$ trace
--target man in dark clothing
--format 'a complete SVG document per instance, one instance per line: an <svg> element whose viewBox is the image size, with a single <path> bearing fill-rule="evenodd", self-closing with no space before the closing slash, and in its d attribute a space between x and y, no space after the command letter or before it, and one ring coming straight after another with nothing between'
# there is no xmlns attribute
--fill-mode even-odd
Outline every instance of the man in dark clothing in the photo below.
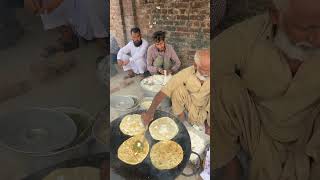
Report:
<svg viewBox="0 0 320 180"><path fill-rule="evenodd" d="M23 32L23 29L21 25L17 20L16 15L16 8L23 8L24 6L24 1L22 0L0 0L0 50L7 48L16 44L17 41L21 36Z"/></svg>

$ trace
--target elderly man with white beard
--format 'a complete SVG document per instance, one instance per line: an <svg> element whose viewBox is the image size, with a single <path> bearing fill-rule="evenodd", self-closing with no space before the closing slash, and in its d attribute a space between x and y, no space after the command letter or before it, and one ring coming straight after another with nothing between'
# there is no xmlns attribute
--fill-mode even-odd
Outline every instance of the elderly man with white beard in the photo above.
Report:
<svg viewBox="0 0 320 180"><path fill-rule="evenodd" d="M210 124L210 57L210 53L209 49L202 49L196 51L194 58L194 65L186 68L180 71L172 77L156 96L154 98L150 107L147 112L142 115L145 124L149 124L153 118L156 110L160 103L167 97L171 98L172 106L172 112L182 121L187 120L191 125L195 125L199 127L203 127L206 133L209 134ZM184 115L187 114L187 117Z"/></svg>
<svg viewBox="0 0 320 180"><path fill-rule="evenodd" d="M213 40L211 52L213 61L212 71L213 87L213 101L212 136L213 166L214 170L221 170L223 178L227 180L239 179L241 175L240 163L237 155L241 150L249 156L249 180L320 180L320 78L320 17L320 0L274 0L267 14L258 16L229 28Z"/></svg>

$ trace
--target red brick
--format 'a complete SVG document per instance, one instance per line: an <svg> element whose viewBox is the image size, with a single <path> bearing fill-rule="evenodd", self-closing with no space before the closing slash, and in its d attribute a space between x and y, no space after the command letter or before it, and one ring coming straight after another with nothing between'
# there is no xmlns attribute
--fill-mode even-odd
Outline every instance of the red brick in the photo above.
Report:
<svg viewBox="0 0 320 180"><path fill-rule="evenodd" d="M182 20L178 21L178 20L174 22L174 25L179 26L185 26L186 25L186 21L180 21Z"/></svg>
<svg viewBox="0 0 320 180"><path fill-rule="evenodd" d="M168 11L166 9L162 9L161 12L163 14L167 14Z"/></svg>
<svg viewBox="0 0 320 180"><path fill-rule="evenodd" d="M200 26L200 22L198 21L194 21L193 24L194 27L196 27Z"/></svg>
<svg viewBox="0 0 320 180"><path fill-rule="evenodd" d="M186 9L180 9L180 14L186 14Z"/></svg>
<svg viewBox="0 0 320 180"><path fill-rule="evenodd" d="M178 27L177 26L176 31L184 32L188 32L188 28L186 27Z"/></svg>
<svg viewBox="0 0 320 180"><path fill-rule="evenodd" d="M177 20L188 20L190 18L188 16L184 15L178 15L177 18Z"/></svg>
<svg viewBox="0 0 320 180"><path fill-rule="evenodd" d="M180 2L175 4L176 6L176 8L189 8L189 3L184 3Z"/></svg>
<svg viewBox="0 0 320 180"><path fill-rule="evenodd" d="M175 14L175 15L180 13L178 9L173 9L173 14Z"/></svg>
<svg viewBox="0 0 320 180"><path fill-rule="evenodd" d="M173 14L173 9L168 9L167 12L169 14Z"/></svg>
<svg viewBox="0 0 320 180"><path fill-rule="evenodd" d="M203 30L204 33L208 33L209 34L210 33L210 29L207 29L207 28Z"/></svg>

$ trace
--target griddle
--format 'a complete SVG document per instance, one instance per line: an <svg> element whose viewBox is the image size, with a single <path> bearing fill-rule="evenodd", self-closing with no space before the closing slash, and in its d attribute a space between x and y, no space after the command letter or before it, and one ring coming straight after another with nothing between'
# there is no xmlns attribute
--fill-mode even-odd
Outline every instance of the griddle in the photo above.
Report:
<svg viewBox="0 0 320 180"><path fill-rule="evenodd" d="M110 146L111 150L110 159L110 165L113 170L119 175L126 179L135 180L159 179L172 180L181 174L184 169L189 161L191 153L191 142L190 137L186 128L181 121L177 119L174 115L163 111L157 110L154 116L154 120L163 117L168 117L174 120L178 126L179 130L178 134L171 140L176 142L182 147L184 154L182 162L176 167L172 169L168 170L159 170L154 167L151 162L150 155L150 150L147 156L142 163L135 165L129 165L123 162L118 158L117 151L121 144L126 140L131 137L122 133L119 127L121 121L126 115L135 114L140 114L146 111L142 110L138 110L124 115L119 117L112 122L110 126L111 128L111 139ZM148 129L145 136L148 141L151 150L152 146L159 141L153 139L150 134Z"/></svg>

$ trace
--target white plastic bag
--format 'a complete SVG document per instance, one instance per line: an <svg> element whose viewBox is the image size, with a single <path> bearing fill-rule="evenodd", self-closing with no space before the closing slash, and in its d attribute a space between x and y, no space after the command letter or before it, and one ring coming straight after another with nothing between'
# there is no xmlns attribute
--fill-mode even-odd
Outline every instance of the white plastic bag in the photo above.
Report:
<svg viewBox="0 0 320 180"><path fill-rule="evenodd" d="M203 180L210 180L210 147L206 154L204 169L200 175L201 176Z"/></svg>

